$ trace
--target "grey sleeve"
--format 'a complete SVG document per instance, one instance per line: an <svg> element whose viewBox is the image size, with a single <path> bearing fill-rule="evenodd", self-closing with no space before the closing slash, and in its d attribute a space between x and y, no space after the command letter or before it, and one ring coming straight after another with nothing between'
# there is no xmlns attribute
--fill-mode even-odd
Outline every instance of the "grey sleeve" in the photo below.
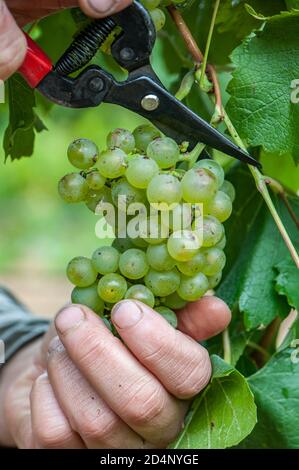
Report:
<svg viewBox="0 0 299 470"><path fill-rule="evenodd" d="M22 347L36 338L44 334L48 329L50 321L33 316L12 294L5 289L0 287L0 357L0 363L7 362Z"/></svg>

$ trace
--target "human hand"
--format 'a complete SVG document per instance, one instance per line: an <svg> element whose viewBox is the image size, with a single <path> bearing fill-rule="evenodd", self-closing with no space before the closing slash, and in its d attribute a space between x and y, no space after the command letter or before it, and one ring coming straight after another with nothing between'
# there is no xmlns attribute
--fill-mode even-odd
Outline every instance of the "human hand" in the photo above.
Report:
<svg viewBox="0 0 299 470"><path fill-rule="evenodd" d="M84 13L92 17L98 18L107 16L121 10L130 4L132 0L33 0L29 2L26 0L0 0L0 42L1 46L0 53L0 79L5 80L21 66L24 60L26 52L26 42L20 27L35 20L48 15L60 9L71 7L80 6Z"/></svg>
<svg viewBox="0 0 299 470"><path fill-rule="evenodd" d="M25 448L138 448L164 447L176 437L182 427L189 400L204 388L210 379L211 367L207 351L193 339L202 340L217 334L226 327L230 320L230 311L222 301L214 297L205 297L195 303L190 304L178 315L180 331L173 329L160 315L141 303L130 301L121 302L113 311L113 322L123 342L114 336L98 316L85 307L71 306L58 313L55 323L58 336L53 337L54 327L37 344L28 346L32 351L26 359L26 351L19 352L11 367L20 371L13 378L8 369L2 380L2 398L0 390L0 399L4 404L5 430L0 431L0 443Z"/></svg>

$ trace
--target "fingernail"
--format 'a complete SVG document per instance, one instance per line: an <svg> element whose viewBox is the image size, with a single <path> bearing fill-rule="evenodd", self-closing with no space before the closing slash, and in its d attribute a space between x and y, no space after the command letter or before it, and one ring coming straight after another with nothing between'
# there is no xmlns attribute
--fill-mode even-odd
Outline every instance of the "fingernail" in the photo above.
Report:
<svg viewBox="0 0 299 470"><path fill-rule="evenodd" d="M134 326L138 322L139 322L143 315L141 308L134 302L130 301L123 301L114 307L111 314L113 322L117 327L122 328L126 328Z"/></svg>
<svg viewBox="0 0 299 470"><path fill-rule="evenodd" d="M52 355L50 354L55 353L63 352L65 349L59 337L57 336L55 336L50 342L48 348L48 355Z"/></svg>
<svg viewBox="0 0 299 470"><path fill-rule="evenodd" d="M118 2L114 0L88 0L88 3L91 9L98 13L105 13L110 12L113 8L113 6Z"/></svg>
<svg viewBox="0 0 299 470"><path fill-rule="evenodd" d="M59 332L63 334L69 330L70 329L78 326L85 318L84 312L79 307L75 306L71 306L64 309L60 312L58 314L55 321L56 328Z"/></svg>

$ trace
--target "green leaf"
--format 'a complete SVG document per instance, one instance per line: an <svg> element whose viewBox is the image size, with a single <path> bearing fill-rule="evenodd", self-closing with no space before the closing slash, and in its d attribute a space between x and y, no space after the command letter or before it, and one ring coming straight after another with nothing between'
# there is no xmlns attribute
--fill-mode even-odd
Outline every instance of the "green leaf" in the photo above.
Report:
<svg viewBox="0 0 299 470"><path fill-rule="evenodd" d="M299 311L299 271L296 267L293 262L289 260L285 260L278 264L275 268L280 272L276 279L276 289L279 294L287 297L288 303L289 305Z"/></svg>
<svg viewBox="0 0 299 470"><path fill-rule="evenodd" d="M299 448L299 389L298 385L299 367L299 356L296 349L292 348L288 348L275 354L267 364L255 374L247 380L254 394L257 407L258 422L252 433L240 446L244 448Z"/></svg>
<svg viewBox="0 0 299 470"><path fill-rule="evenodd" d="M250 173L243 165L236 165L228 175L228 179L235 185L237 195L232 216L226 224L226 230L228 242L226 249L227 261L223 281L217 291L217 295L227 302L232 309L237 308L244 316L244 323L247 330L267 326L277 315L286 316L289 310L287 303L283 297L279 296L275 289L275 281L276 275L275 266L284 259L290 259L287 249L269 212L255 186ZM289 233L295 244L299 244L299 234L283 203L280 198L273 196L277 209ZM297 197L289 201L295 212L299 215L299 201Z"/></svg>
<svg viewBox="0 0 299 470"><path fill-rule="evenodd" d="M5 157L11 156L12 160L21 158L23 156L29 156L33 153L34 139L34 129L36 118L34 111L35 101L34 92L18 74L9 79L8 84L9 116L9 124L4 137L4 143Z"/></svg>
<svg viewBox="0 0 299 470"><path fill-rule="evenodd" d="M213 372L213 376L210 385L195 399L187 416L185 427L177 439L170 447L177 449L181 448L188 449L207 449L226 448L237 444L249 434L253 428L256 422L256 409L252 393L248 385L246 380L240 373L217 356L212 356Z"/></svg>
<svg viewBox="0 0 299 470"><path fill-rule="evenodd" d="M293 157L295 162L299 163L299 136L298 132L299 118L299 106L291 101L292 83L299 75L299 44L298 39L299 11L293 11L274 16L267 21L263 30L251 35L232 53L232 59L236 69L228 88L231 97L228 103L227 111L241 136L248 145L255 146L261 146L268 152L278 153L280 155L290 153Z"/></svg>
<svg viewBox="0 0 299 470"><path fill-rule="evenodd" d="M299 9L299 0L285 0L287 8L290 9Z"/></svg>

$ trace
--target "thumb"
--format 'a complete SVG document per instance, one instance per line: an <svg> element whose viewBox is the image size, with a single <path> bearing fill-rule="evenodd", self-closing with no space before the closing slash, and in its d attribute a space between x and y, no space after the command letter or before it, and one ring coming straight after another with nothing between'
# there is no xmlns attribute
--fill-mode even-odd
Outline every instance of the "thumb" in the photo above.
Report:
<svg viewBox="0 0 299 470"><path fill-rule="evenodd" d="M132 0L79 0L79 5L84 13L92 17L103 17L117 12L123 9L132 3Z"/></svg>
<svg viewBox="0 0 299 470"><path fill-rule="evenodd" d="M231 313L227 305L219 298L212 296L205 296L198 301L187 304L185 308L178 312L178 329L198 341L203 341L220 333L227 327L231 320Z"/></svg>
<svg viewBox="0 0 299 470"><path fill-rule="evenodd" d="M0 79L5 80L21 66L25 57L26 49L26 43L24 35L17 25L3 0L0 0L0 72Z"/></svg>

